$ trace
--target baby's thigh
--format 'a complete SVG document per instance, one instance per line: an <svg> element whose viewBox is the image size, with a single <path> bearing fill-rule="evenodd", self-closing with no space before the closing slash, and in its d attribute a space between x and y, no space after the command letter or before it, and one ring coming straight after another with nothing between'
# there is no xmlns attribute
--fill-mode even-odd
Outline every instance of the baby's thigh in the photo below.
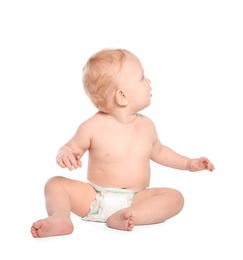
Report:
<svg viewBox="0 0 243 260"><path fill-rule="evenodd" d="M57 176L50 179L47 184L51 184L53 189L55 190L55 184L57 188L58 187L62 187L63 193L65 197L69 200L71 208L71 211L75 214L81 217L86 216L90 210L90 205L92 201L94 201L97 194L97 191L89 184L85 182L80 181L67 178L61 176Z"/></svg>
<svg viewBox="0 0 243 260"><path fill-rule="evenodd" d="M134 203L138 203L146 199L152 198L150 199L157 198L161 198L161 200L173 201L176 200L183 200L183 196L182 195L178 190L170 188L147 188L147 189L140 191L139 192L135 194L133 201Z"/></svg>
<svg viewBox="0 0 243 260"><path fill-rule="evenodd" d="M72 184L71 185L70 197L71 201L71 211L75 214L81 217L85 216L89 213L90 209L90 204L95 200L97 193L97 191L89 184L85 182L77 181L74 180Z"/></svg>

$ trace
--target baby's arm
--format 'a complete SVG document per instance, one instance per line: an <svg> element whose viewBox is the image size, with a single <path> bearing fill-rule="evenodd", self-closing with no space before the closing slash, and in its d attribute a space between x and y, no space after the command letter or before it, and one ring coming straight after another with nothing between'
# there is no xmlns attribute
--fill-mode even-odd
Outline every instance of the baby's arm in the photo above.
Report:
<svg viewBox="0 0 243 260"><path fill-rule="evenodd" d="M70 171L77 168L82 166L81 159L84 153L89 149L90 145L90 135L88 129L88 124L85 122L80 125L75 134L67 143L58 150L58 153L56 157L56 161L60 167L64 168L68 168Z"/></svg>
<svg viewBox="0 0 243 260"><path fill-rule="evenodd" d="M151 156L151 160L162 165L173 168L182 170L197 171L206 170L213 171L214 169L214 165L205 157L203 157L191 159L185 156L179 154L174 151L170 148L161 144L155 129L155 134L153 146Z"/></svg>

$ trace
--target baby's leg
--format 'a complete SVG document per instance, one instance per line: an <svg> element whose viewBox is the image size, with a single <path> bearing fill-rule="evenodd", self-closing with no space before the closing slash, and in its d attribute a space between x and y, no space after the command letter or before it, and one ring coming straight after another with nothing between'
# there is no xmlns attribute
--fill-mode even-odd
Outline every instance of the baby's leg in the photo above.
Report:
<svg viewBox="0 0 243 260"><path fill-rule="evenodd" d="M137 193L134 197L132 206L129 208L134 216L135 225L139 225L160 223L165 221L170 218L178 214L182 209L184 205L184 198L180 192L174 189L166 188L152 188L144 190Z"/></svg>
<svg viewBox="0 0 243 260"><path fill-rule="evenodd" d="M47 182L45 186L45 191L46 209L48 214L48 218L41 219L33 223L31 230L32 236L36 238L39 237L46 237L51 236L66 235L72 233L73 229L73 225L70 216L71 212L72 212L81 217L87 215L89 211L90 204L94 199L96 195L96 191L88 184L80 181L72 180L62 177L54 177Z"/></svg>
<svg viewBox="0 0 243 260"><path fill-rule="evenodd" d="M184 204L184 199L182 195L179 191L173 189L163 188L151 188L138 192L134 197L132 206L128 208L119 211L110 216L107 220L107 225L113 228L123 230L132 230L135 225L140 225L160 223L174 216L179 213L182 209Z"/></svg>

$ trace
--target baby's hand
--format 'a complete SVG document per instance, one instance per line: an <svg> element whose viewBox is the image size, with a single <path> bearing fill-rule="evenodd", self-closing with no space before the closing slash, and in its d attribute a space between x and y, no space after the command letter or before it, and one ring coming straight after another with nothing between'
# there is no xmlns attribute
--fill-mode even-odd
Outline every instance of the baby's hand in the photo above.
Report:
<svg viewBox="0 0 243 260"><path fill-rule="evenodd" d="M206 158L204 157L200 157L202 158L190 159L188 161L187 166L187 170L194 172L197 171L206 170L213 171L215 169L213 164Z"/></svg>
<svg viewBox="0 0 243 260"><path fill-rule="evenodd" d="M56 158L57 163L60 167L64 168L68 168L71 172L72 171L74 167L74 169L78 169L77 168L82 166L81 160L81 156L72 152L70 148L70 150L66 150L66 149L64 150L60 150Z"/></svg>

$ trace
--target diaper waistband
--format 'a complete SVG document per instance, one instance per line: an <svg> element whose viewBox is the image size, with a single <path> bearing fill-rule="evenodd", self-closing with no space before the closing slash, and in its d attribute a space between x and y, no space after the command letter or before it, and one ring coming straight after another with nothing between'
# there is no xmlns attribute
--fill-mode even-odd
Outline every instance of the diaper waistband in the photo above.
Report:
<svg viewBox="0 0 243 260"><path fill-rule="evenodd" d="M134 194L138 192L138 191L127 189L117 188L107 187L103 187L95 184L91 182L88 183L97 191L102 192L122 193L123 194Z"/></svg>

